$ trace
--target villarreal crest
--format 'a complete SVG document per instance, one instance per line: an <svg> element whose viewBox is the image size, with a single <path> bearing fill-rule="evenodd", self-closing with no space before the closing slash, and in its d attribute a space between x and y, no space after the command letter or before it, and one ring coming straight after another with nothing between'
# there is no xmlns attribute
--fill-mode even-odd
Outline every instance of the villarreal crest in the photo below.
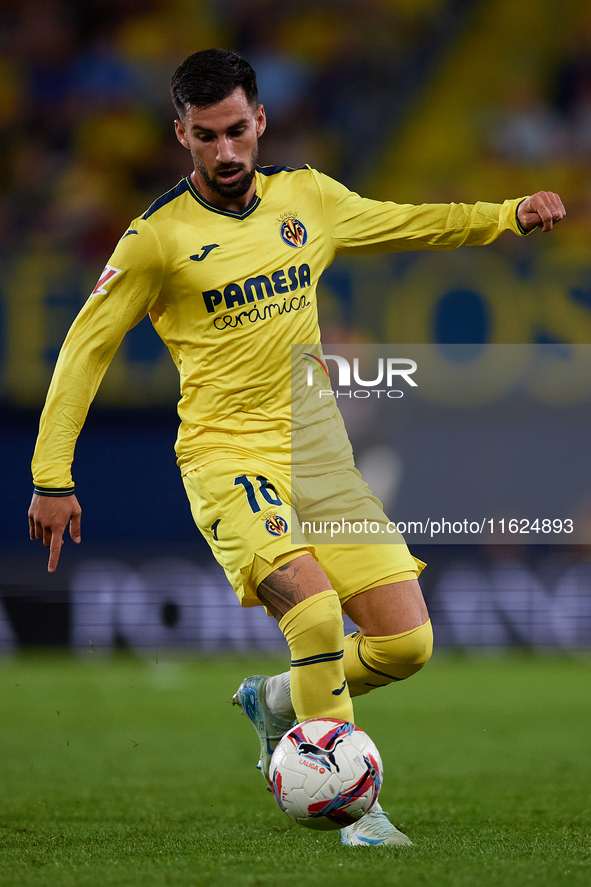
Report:
<svg viewBox="0 0 591 887"><path fill-rule="evenodd" d="M282 516L275 514L268 514L265 519L265 528L270 535L277 537L285 535L288 530L288 525L286 520Z"/></svg>
<svg viewBox="0 0 591 887"><path fill-rule="evenodd" d="M280 234L283 241L288 245L295 248L301 248L306 244L308 237L307 230L301 221L296 218L292 217L284 220L281 225L280 230Z"/></svg>

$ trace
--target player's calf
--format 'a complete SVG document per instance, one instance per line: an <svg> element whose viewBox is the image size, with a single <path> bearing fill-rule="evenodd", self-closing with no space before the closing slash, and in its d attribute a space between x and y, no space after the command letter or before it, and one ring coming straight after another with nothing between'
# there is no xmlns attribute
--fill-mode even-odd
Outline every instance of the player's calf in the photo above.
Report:
<svg viewBox="0 0 591 887"><path fill-rule="evenodd" d="M301 601L289 610L279 621L279 625L289 645L291 654L290 685L291 701L299 722L318 717L333 717L353 722L353 709L343 667L344 647L344 634L340 603L337 593L331 589L316 594Z"/></svg>
<svg viewBox="0 0 591 887"><path fill-rule="evenodd" d="M353 708L343 669L344 635L341 604L337 592L331 588L328 578L316 560L308 552L277 568L258 585L257 594L261 601L276 618L289 646L291 655L290 682L291 701L299 722L317 717L332 717L353 722Z"/></svg>

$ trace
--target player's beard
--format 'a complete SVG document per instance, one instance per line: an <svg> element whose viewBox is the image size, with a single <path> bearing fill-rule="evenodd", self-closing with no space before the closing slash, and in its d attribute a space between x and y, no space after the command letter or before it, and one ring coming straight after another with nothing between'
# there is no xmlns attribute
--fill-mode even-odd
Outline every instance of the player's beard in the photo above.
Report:
<svg viewBox="0 0 591 887"><path fill-rule="evenodd" d="M251 158L251 165L249 170L245 171L244 175L234 183L227 185L210 176L205 166L193 155L194 164L201 176L205 184L210 191L221 197L228 199L239 198L245 195L249 190L254 179L258 154L258 145L255 145ZM229 163L218 166L217 173L226 169L235 169L240 168L245 169L244 164Z"/></svg>

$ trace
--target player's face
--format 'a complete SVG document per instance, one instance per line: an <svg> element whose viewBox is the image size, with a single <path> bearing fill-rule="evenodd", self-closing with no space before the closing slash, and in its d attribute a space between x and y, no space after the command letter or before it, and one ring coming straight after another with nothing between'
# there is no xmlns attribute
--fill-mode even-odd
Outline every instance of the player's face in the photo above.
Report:
<svg viewBox="0 0 591 887"><path fill-rule="evenodd" d="M238 88L227 98L217 104L205 107L188 106L183 121L175 120L177 139L191 152L195 169L193 177L200 192L214 203L228 207L244 208L254 195L254 179L256 162L258 154L258 139L264 131L266 124L265 114L262 104L255 108L248 102L242 89Z"/></svg>

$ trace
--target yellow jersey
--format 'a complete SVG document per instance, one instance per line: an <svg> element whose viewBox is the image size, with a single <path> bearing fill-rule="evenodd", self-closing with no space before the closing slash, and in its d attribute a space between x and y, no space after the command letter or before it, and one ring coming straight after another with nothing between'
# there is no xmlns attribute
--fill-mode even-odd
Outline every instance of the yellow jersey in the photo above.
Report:
<svg viewBox="0 0 591 887"><path fill-rule="evenodd" d="M155 329L168 348L180 374L180 428L176 446L178 462L183 474L203 464L218 451L249 450L273 459L289 460L291 408L290 345L320 343L315 290L321 275L337 254L390 252L423 249L447 250L466 244L488 244L506 229L525 234L515 215L520 199L502 203L403 205L366 199L312 168L257 167L255 196L242 213L223 209L201 197L188 176L158 200L125 231L89 299L74 322L62 347L43 411L33 463L34 483L41 493L65 495L73 490L71 469L76 441L101 379L125 334L148 313Z"/></svg>

